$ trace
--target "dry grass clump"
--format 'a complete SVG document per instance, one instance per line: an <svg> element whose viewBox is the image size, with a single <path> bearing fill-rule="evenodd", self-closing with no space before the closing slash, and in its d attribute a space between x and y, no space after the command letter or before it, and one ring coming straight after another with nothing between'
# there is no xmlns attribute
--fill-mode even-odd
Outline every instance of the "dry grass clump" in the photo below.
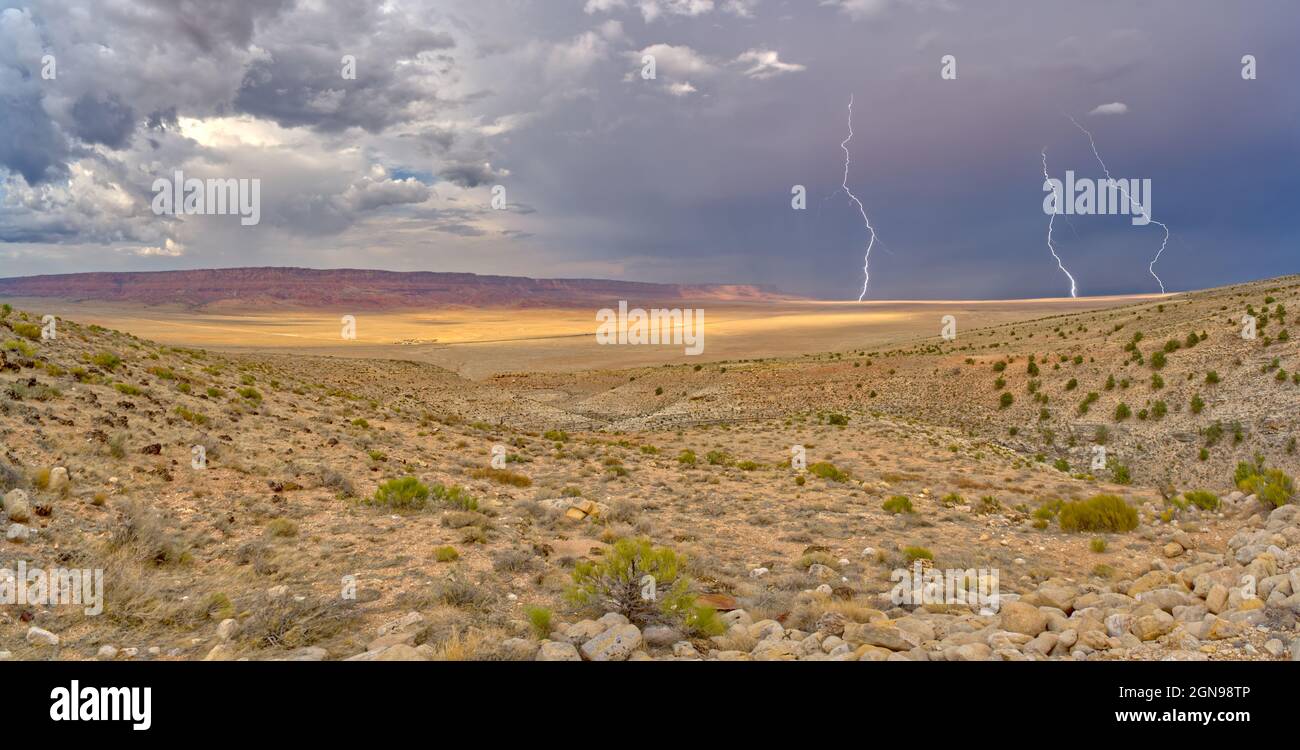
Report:
<svg viewBox="0 0 1300 750"><path fill-rule="evenodd" d="M107 543L110 551L120 550L127 551L137 560L159 565L184 563L190 561L190 555L183 540L175 533L166 527L161 516L154 510L132 499L118 505L118 522L111 532Z"/></svg>
<svg viewBox="0 0 1300 750"><path fill-rule="evenodd" d="M323 597L309 592L297 596L287 593L276 595L262 591L247 606L248 616L241 624L241 639L253 648L298 648L320 643L351 629L357 617L353 601L335 597Z"/></svg>
<svg viewBox="0 0 1300 750"><path fill-rule="evenodd" d="M1129 531L1137 527L1139 521L1137 511L1118 496L1101 494L1085 500L1065 503L1061 508L1058 515L1058 521L1062 530L1069 532L1122 532Z"/></svg>
<svg viewBox="0 0 1300 750"><path fill-rule="evenodd" d="M475 469L469 473L473 478L487 479L499 483L519 487L528 487L532 485L532 480L525 475L508 470L488 467Z"/></svg>

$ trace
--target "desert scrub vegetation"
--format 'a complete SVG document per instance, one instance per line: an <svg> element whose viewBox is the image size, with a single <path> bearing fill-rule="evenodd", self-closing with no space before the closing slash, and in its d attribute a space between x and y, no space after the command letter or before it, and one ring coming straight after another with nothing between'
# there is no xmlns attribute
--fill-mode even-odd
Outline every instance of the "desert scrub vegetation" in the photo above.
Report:
<svg viewBox="0 0 1300 750"><path fill-rule="evenodd" d="M596 607L620 613L639 626L663 622L680 622L688 632L704 635L720 635L725 629L715 610L696 603L691 590L691 581L685 572L685 560L670 548L654 546L648 538L623 538L614 542L599 561L580 560L572 571L572 584L565 592L566 599L579 606ZM653 597L643 596L643 592L651 585L655 588Z"/></svg>
<svg viewBox="0 0 1300 750"><path fill-rule="evenodd" d="M459 485L447 486L436 482L432 487L431 492L435 500L452 506L462 511L478 512L479 507L478 501L469 492Z"/></svg>
<svg viewBox="0 0 1300 750"><path fill-rule="evenodd" d="M40 340L41 336L41 327L35 323L21 322L12 322L9 326L14 333L29 340L36 341Z"/></svg>
<svg viewBox="0 0 1300 750"><path fill-rule="evenodd" d="M421 510L426 507L430 492L429 487L412 476L409 476L390 480L380 485L372 496L363 500L367 504L399 509Z"/></svg>
<svg viewBox="0 0 1300 750"><path fill-rule="evenodd" d="M1183 500L1190 505L1205 511L1212 511L1217 510L1220 506L1220 498L1215 494L1211 492L1203 490L1183 492Z"/></svg>
<svg viewBox="0 0 1300 750"><path fill-rule="evenodd" d="M1270 469L1265 466L1262 457L1256 456L1252 462L1239 462L1234 473L1234 480L1237 487L1244 492L1255 495L1258 500L1267 507L1279 507L1291 502L1295 496L1294 479L1279 469Z"/></svg>
<svg viewBox="0 0 1300 750"><path fill-rule="evenodd" d="M293 521L287 518L276 518L267 523L265 530L266 534L273 537L279 537L284 538L297 536L298 532L298 527Z"/></svg>
<svg viewBox="0 0 1300 750"><path fill-rule="evenodd" d="M90 358L91 363L103 369L112 371L121 365L121 359L117 354L107 351L102 351L97 353Z"/></svg>
<svg viewBox="0 0 1300 750"><path fill-rule="evenodd" d="M709 465L731 466L733 462L733 459L730 454L722 450L713 450L706 453L706 460Z"/></svg>
<svg viewBox="0 0 1300 750"><path fill-rule="evenodd" d="M251 614L241 623L240 633L241 641L254 648L298 648L313 645L349 631L357 618L353 601L336 597L326 597L309 593L297 596L281 593L261 592L245 610Z"/></svg>
<svg viewBox="0 0 1300 750"><path fill-rule="evenodd" d="M157 512L134 500L124 502L117 507L118 519L107 540L107 546L110 552L125 552L134 560L159 566L188 563L191 557L186 544L166 526L162 518Z"/></svg>
<svg viewBox="0 0 1300 750"><path fill-rule="evenodd" d="M26 341L19 339L10 339L5 341L3 346L6 351L16 351L26 357L32 357L36 354L36 349L34 345Z"/></svg>
<svg viewBox="0 0 1300 750"><path fill-rule="evenodd" d="M470 475L475 478L486 479L502 484L520 487L528 487L532 485L532 480L526 475L508 470L490 467L471 470Z"/></svg>
<svg viewBox="0 0 1300 750"><path fill-rule="evenodd" d="M934 554L927 548L919 546L907 546L902 551L902 555L907 564L911 564L918 560L925 560L934 561Z"/></svg>
<svg viewBox="0 0 1300 750"><path fill-rule="evenodd" d="M459 553L454 547L447 545L444 545L433 548L433 557L436 561L441 563L446 562L452 562L459 559Z"/></svg>
<svg viewBox="0 0 1300 750"><path fill-rule="evenodd" d="M907 496L901 495L895 495L885 500L882 506L884 510L892 514L909 514L914 512L913 506L911 501Z"/></svg>
<svg viewBox="0 0 1300 750"><path fill-rule="evenodd" d="M1067 502L1062 505L1058 514L1058 520L1061 530L1068 532L1126 532L1136 528L1139 521L1137 511L1120 497L1114 495L1100 494L1086 500Z"/></svg>
<svg viewBox="0 0 1300 750"><path fill-rule="evenodd" d="M553 615L551 610L547 608L539 606L527 606L524 611L530 627L535 637L542 639L549 637L552 630Z"/></svg>
<svg viewBox="0 0 1300 750"><path fill-rule="evenodd" d="M850 475L829 462L817 462L808 466L807 470L814 475L828 480L842 483L849 481Z"/></svg>
<svg viewBox="0 0 1300 750"><path fill-rule="evenodd" d="M174 413L186 421L199 426L207 425L210 420L208 416L201 413L190 410L182 405L179 405L174 408Z"/></svg>

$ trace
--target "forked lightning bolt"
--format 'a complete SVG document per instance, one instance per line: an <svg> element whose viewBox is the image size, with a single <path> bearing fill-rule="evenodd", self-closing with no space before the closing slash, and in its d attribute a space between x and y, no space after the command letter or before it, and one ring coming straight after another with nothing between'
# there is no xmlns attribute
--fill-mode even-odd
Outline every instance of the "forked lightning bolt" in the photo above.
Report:
<svg viewBox="0 0 1300 750"><path fill-rule="evenodd" d="M1070 280L1070 292L1072 298L1077 297L1077 291L1075 279L1064 266L1052 243L1052 234L1055 214L1062 209L1062 195L1053 187L1054 202L1052 211L1049 215L1049 224L1047 234L1047 244L1051 253L1056 260L1060 269ZM1046 150L1045 147L1042 151L1042 161L1045 183L1050 181L1046 158Z"/></svg>
<svg viewBox="0 0 1300 750"><path fill-rule="evenodd" d="M1161 279L1154 271L1154 267L1167 245L1170 235L1169 228L1164 223L1154 220L1146 209L1135 199L1131 198L1124 185L1124 180L1112 181L1132 206L1136 208L1147 221L1159 225L1165 233L1159 249L1149 264L1149 272L1157 281L1163 295L1165 288ZM1068 116L1072 123L1087 136L1093 153L1103 170L1108 180L1112 179L1107 167L1098 152L1092 133L1081 125L1073 116Z"/></svg>
<svg viewBox="0 0 1300 750"><path fill-rule="evenodd" d="M871 234L864 257L864 283L858 301L862 301L865 296L869 280L869 261L872 248L876 238L876 233L870 222L862 203L850 190L847 183L850 161L850 154L847 145L853 136L852 121L853 96L851 95L848 107L848 136L840 143L845 155L844 172L842 187L851 200L857 205L866 227Z"/></svg>

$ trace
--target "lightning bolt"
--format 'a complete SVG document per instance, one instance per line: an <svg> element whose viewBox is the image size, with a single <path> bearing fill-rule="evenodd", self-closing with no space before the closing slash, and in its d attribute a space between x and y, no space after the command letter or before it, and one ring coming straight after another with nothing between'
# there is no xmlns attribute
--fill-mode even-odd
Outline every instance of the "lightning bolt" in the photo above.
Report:
<svg viewBox="0 0 1300 750"><path fill-rule="evenodd" d="M863 269L864 275L864 283L858 301L862 301L865 296L869 280L869 258L876 239L876 233L865 211L864 205L850 190L847 183L850 161L850 154L847 145L853 136L852 121L853 96L851 95L848 107L848 135L840 144L845 154L844 173L841 187L857 206L866 226L871 235L865 252Z"/></svg>
<svg viewBox="0 0 1300 750"><path fill-rule="evenodd" d="M1154 266L1167 246L1170 235L1169 228L1164 223L1154 220L1146 209L1136 200L1131 198L1124 186L1124 181L1115 181L1116 186L1149 223L1155 223L1163 229L1164 235L1159 249L1149 264L1148 269L1150 274L1155 278L1161 289L1161 294L1165 293L1165 288L1161 279L1154 271ZM1112 179L1107 167L1098 152L1092 133L1081 125L1074 117L1067 115L1073 124L1087 136L1093 153L1103 170L1108 180Z"/></svg>
<svg viewBox="0 0 1300 750"><path fill-rule="evenodd" d="M1072 299L1078 296L1075 279L1064 266L1052 243L1052 234L1055 214L1061 209L1062 197L1053 185L1054 209L1049 215L1049 224L1047 234L1047 244L1052 255L1057 262L1058 266L1070 281L1070 291ZM1047 167L1046 148L1042 149L1042 163L1045 182L1050 180Z"/></svg>

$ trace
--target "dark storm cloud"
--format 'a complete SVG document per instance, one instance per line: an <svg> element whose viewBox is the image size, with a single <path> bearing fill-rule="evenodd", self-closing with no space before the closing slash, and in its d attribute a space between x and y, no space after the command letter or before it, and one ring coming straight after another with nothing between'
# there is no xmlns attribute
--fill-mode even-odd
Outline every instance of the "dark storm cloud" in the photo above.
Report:
<svg viewBox="0 0 1300 750"><path fill-rule="evenodd" d="M134 111L115 94L101 95L87 93L80 97L72 107L72 131L80 139L91 144L102 144L115 149L124 147L129 140L136 123Z"/></svg>
<svg viewBox="0 0 1300 750"><path fill-rule="evenodd" d="M474 187L492 184L500 181L502 177L500 172L491 168L486 162L464 162L448 166L439 172L440 178L464 187Z"/></svg>
<svg viewBox="0 0 1300 750"><path fill-rule="evenodd" d="M872 256L872 297L1056 296L1067 287L1046 246L1040 150L1046 146L1051 172L1099 176L1100 168L1067 114L1091 128L1113 173L1155 181L1154 215L1174 233L1157 267L1171 289L1186 289L1296 271L1294 195L1300 194L1300 91L1292 83L1300 58L1290 38L1300 22L1300 7L1284 0L1119 2L906 0L574 1L429 0L201 3L196 0L104 0L67 12L66 3L32 0L32 10L0 14L0 170L0 235L11 241L91 242L130 237L158 247L179 227L137 211L152 175L183 163L263 178L264 224L246 234L194 231L184 261L200 268L205 260L311 264L326 256L355 265L387 265L543 275L560 264L620 269L633 280L767 282L798 293L842 299L857 297L867 231L840 187L848 98L856 100L849 181L881 234ZM1083 293L1152 291L1146 268L1160 235L1111 217L1076 217L1054 235ZM38 80L39 57L50 50L59 56L59 81ZM506 186L510 211L489 210L488 188ZM641 55L659 53L658 79L641 79ZM1258 56L1260 80L1242 80L1239 59ZM940 56L956 56L958 79L939 80ZM808 210L789 208L795 183L808 188ZM356 57L356 80L341 76L344 54ZM1088 115L1110 102L1125 104L1123 114ZM22 272L51 271L27 252Z"/></svg>
<svg viewBox="0 0 1300 750"><path fill-rule="evenodd" d="M66 141L40 105L41 96L38 91L6 88L6 72L0 69L0 166L18 172L31 186L65 178L67 173L64 161L68 153Z"/></svg>
<svg viewBox="0 0 1300 750"><path fill-rule="evenodd" d="M410 105L427 100L430 94L414 82L400 79L394 72L396 58L454 46L453 40L447 35L419 32L399 41L394 47L359 55L346 52L347 47L328 49L308 45L279 48L271 51L271 58L257 61L247 70L235 101L238 111L273 120L285 126L309 126L329 132L358 126L374 133L408 118ZM343 78L343 54L349 54L355 63L355 79Z"/></svg>
<svg viewBox="0 0 1300 750"><path fill-rule="evenodd" d="M274 18L295 5L295 0L221 0L215 3L208 0L143 0L136 4L110 2L105 10L107 17L117 24L153 29L184 39L201 51L210 52L222 44L245 48L252 42L258 24Z"/></svg>

